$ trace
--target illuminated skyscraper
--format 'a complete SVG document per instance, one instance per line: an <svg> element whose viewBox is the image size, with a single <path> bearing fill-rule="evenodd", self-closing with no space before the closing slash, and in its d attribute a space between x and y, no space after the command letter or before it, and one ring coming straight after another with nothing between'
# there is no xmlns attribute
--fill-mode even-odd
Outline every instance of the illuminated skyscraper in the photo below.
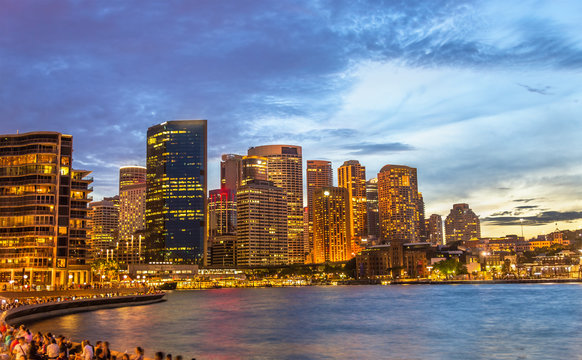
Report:
<svg viewBox="0 0 582 360"><path fill-rule="evenodd" d="M233 190L220 189L215 190L211 190L209 194L208 204L209 212L208 216L209 226L209 235L211 239L219 235L234 234L236 231L236 219L237 215L236 206L236 194Z"/></svg>
<svg viewBox="0 0 582 360"><path fill-rule="evenodd" d="M398 242L403 243L420 241L418 230L419 230L418 197L417 172L416 168L398 165L386 165L381 170L378 177L379 212L381 232L383 242Z"/></svg>
<svg viewBox="0 0 582 360"><path fill-rule="evenodd" d="M221 169L221 189L231 190L236 192L236 190L240 184L242 175L242 156L235 154L222 154Z"/></svg>
<svg viewBox="0 0 582 360"><path fill-rule="evenodd" d="M121 263L127 264L140 263L142 260L142 250L145 240L141 235L145 228L146 186L146 168L138 166L127 166L120 169L120 188L119 201L120 205L119 214L119 239L120 245L117 257Z"/></svg>
<svg viewBox="0 0 582 360"><path fill-rule="evenodd" d="M211 264L224 263L225 266L234 265L235 258L236 230L237 213L236 206L236 191L225 188L210 191L208 201L208 250L211 256ZM221 248L214 249L215 245ZM216 259L212 257L221 257Z"/></svg>
<svg viewBox="0 0 582 360"><path fill-rule="evenodd" d="M417 219L418 229L419 241L422 242L426 241L428 236L425 221L425 207L423 198L422 193L418 193L417 209L418 211L418 221Z"/></svg>
<svg viewBox="0 0 582 360"><path fill-rule="evenodd" d="M244 156L242 159L242 175L240 184L245 185L247 181L254 180L268 181L268 160L266 157L256 156Z"/></svg>
<svg viewBox="0 0 582 360"><path fill-rule="evenodd" d="M147 134L146 236L147 261L168 261L176 263L203 263L206 252L206 225L207 153L207 120L182 120L180 121L170 121L150 127Z"/></svg>
<svg viewBox="0 0 582 360"><path fill-rule="evenodd" d="M119 177L119 190L121 194L122 189L126 186L138 184L146 184L146 174L147 170L146 167L140 166L125 166L120 168Z"/></svg>
<svg viewBox="0 0 582 360"><path fill-rule="evenodd" d="M313 223L314 241L314 263L346 261L352 258L351 244L350 207L348 189L337 187L324 187L315 189L313 193L313 197L314 219Z"/></svg>
<svg viewBox="0 0 582 360"><path fill-rule="evenodd" d="M119 196L106 198L100 201L91 202L89 205L88 219L90 224L90 254L91 259L108 258L111 251L111 258L113 255L118 256L119 228Z"/></svg>
<svg viewBox="0 0 582 360"><path fill-rule="evenodd" d="M342 166L338 168L338 186L348 190L351 211L350 220L352 246L356 252L360 244L362 238L367 237L367 218L366 195L366 182L365 167L360 165L361 164L356 160L345 161Z"/></svg>
<svg viewBox="0 0 582 360"><path fill-rule="evenodd" d="M278 265L284 265L288 263L287 235L287 202L284 189L276 186L271 181L255 180L248 180L245 185L240 186L237 192L237 210L236 261L238 266L250 267Z"/></svg>
<svg viewBox="0 0 582 360"><path fill-rule="evenodd" d="M300 146L284 145L267 145L265 146L252 147L248 151L248 156L260 156L268 158L268 179L273 182L275 186L284 188L287 204L288 258L289 263L304 263L308 249L303 237L303 198L302 175L302 150Z"/></svg>
<svg viewBox="0 0 582 360"><path fill-rule="evenodd" d="M308 234L303 234L308 236L308 246L309 252L312 252L313 246L313 193L316 189L324 187L329 187L333 186L333 178L332 165L330 161L318 160L307 160L306 177L307 187L308 221L307 227L308 229Z"/></svg>
<svg viewBox="0 0 582 360"><path fill-rule="evenodd" d="M378 181L376 177L366 182L366 198L367 218L368 236L374 239L380 239L381 235L380 234L379 213L378 206Z"/></svg>
<svg viewBox="0 0 582 360"><path fill-rule="evenodd" d="M93 190L89 186L93 178L87 178L89 171L72 169L73 137L56 132L32 132L21 134L0 135L0 284L18 286L66 286L72 283L79 284L90 281L90 267L86 264L88 247L87 203L92 199L87 195Z"/></svg>
<svg viewBox="0 0 582 360"><path fill-rule="evenodd" d="M462 204L454 204L450 212L445 221L445 229L446 243L448 244L455 241L467 241L472 239L481 237L480 228L480 221L477 215L470 209L468 204L460 203Z"/></svg>
<svg viewBox="0 0 582 360"><path fill-rule="evenodd" d="M444 244L443 239L443 230L442 217L436 214L432 214L426 222L427 224L428 240L431 244L436 245L440 245Z"/></svg>

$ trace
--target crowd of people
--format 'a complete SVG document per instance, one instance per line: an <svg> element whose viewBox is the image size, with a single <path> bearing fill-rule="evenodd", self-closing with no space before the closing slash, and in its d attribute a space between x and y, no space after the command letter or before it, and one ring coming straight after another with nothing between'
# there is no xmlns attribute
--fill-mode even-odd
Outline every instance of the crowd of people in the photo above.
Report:
<svg viewBox="0 0 582 360"><path fill-rule="evenodd" d="M38 332L34 334L29 329L22 325L17 328L12 327L0 319L0 360L144 360L144 350L140 347L136 347L133 354L112 352L109 348L109 343L105 341L97 341L93 346L89 340L84 340L80 344L72 342L61 335L57 336L50 333L44 334ZM23 306L84 299L112 297L123 295L140 295L158 293L153 287L144 292L139 292L135 294L121 294L117 293L95 294L84 296L69 296L35 297L20 299L1 299L0 304L0 311L3 313L8 310ZM154 360L183 360L181 356L177 356L173 359L171 354L166 355L157 351L154 355Z"/></svg>
<svg viewBox="0 0 582 360"><path fill-rule="evenodd" d="M140 347L136 347L133 354L119 353L110 350L108 341L97 341L93 346L89 340L85 340L80 343L74 343L67 339L62 335L56 336L50 333L43 334L39 332L33 334L26 326L22 325L18 328L14 328L4 322L0 323L0 331L1 335L0 342L0 359L5 360L144 360L144 349ZM154 359L159 360L172 360L172 355L167 355L160 352L154 354ZM177 356L174 360L182 360L182 356Z"/></svg>

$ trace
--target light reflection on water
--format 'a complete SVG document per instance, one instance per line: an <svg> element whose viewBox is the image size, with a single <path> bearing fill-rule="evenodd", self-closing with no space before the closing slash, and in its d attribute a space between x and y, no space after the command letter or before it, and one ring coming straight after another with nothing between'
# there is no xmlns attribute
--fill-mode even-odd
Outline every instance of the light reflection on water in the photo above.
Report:
<svg viewBox="0 0 582 360"><path fill-rule="evenodd" d="M74 339L107 340L115 350L132 352L135 345L144 347L149 358L158 350L184 355L184 359L236 359L243 358L266 359L563 359L582 358L582 344L576 340L582 332L582 286L577 284L510 284L504 285L414 286L353 286L243 289L222 289L202 291L178 291L168 294L166 302L152 305L111 309L76 314L41 321L31 325L35 331L51 331Z"/></svg>

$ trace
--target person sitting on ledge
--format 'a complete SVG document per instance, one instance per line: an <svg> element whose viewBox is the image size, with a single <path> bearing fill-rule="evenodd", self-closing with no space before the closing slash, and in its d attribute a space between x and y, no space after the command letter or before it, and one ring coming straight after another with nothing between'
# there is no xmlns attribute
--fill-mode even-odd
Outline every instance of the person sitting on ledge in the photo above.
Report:
<svg viewBox="0 0 582 360"><path fill-rule="evenodd" d="M144 352L143 348L139 347L136 347L135 349L135 353L131 360L144 360Z"/></svg>

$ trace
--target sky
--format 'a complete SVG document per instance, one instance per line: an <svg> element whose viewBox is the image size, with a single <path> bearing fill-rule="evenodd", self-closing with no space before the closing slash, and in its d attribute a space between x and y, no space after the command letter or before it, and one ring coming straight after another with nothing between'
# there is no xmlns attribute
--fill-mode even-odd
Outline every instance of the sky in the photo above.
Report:
<svg viewBox="0 0 582 360"><path fill-rule="evenodd" d="M0 134L34 131L57 131L74 136L74 168L93 170L95 200L117 193L119 166L145 164L147 127L173 119L208 119L209 190L219 186L219 155L226 153L245 154L249 147L277 143L303 146L303 159L331 160L335 169L353 158L366 166L367 178L373 178L385 164L409 165L418 169L419 190L423 193L427 216L434 213L446 216L454 203L467 203L481 218L482 236L522 235L529 237L559 229L582 229L582 1L301 1L297 0L165 1L50 1L0 0Z"/></svg>

